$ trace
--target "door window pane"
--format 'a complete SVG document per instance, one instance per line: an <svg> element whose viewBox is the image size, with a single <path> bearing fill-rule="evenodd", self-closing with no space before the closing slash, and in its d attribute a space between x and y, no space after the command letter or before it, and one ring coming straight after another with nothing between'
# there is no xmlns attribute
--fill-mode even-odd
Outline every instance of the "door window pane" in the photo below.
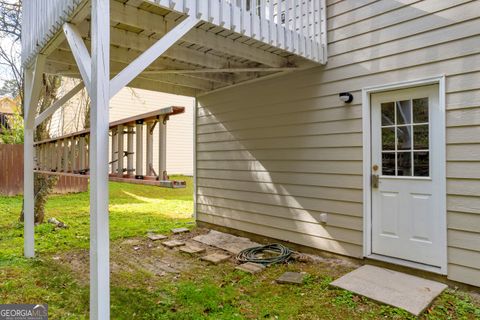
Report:
<svg viewBox="0 0 480 320"><path fill-rule="evenodd" d="M419 99L413 99L413 113L414 123L426 123L430 120L429 119L428 98L423 98Z"/></svg>
<svg viewBox="0 0 480 320"><path fill-rule="evenodd" d="M412 169L411 156L412 158L411 152L398 152L397 155L397 176L411 176L412 174Z"/></svg>
<svg viewBox="0 0 480 320"><path fill-rule="evenodd" d="M412 126L401 126L397 127L397 150L411 150L412 142L411 144L412 130Z"/></svg>
<svg viewBox="0 0 480 320"><path fill-rule="evenodd" d="M395 107L393 102L388 102L390 103L383 103L381 104L382 122L382 126L394 125L395 123Z"/></svg>
<svg viewBox="0 0 480 320"><path fill-rule="evenodd" d="M412 112L411 105L411 101L409 100L405 100L403 101L399 101L396 103L397 117L397 125L402 124L411 124L412 122L412 117L411 110Z"/></svg>
<svg viewBox="0 0 480 320"><path fill-rule="evenodd" d="M382 128L382 148L384 151L389 150L395 150L395 129L394 127L391 127L387 128Z"/></svg>
<svg viewBox="0 0 480 320"><path fill-rule="evenodd" d="M414 152L414 175L420 177L426 177L430 176L430 172L429 167L430 167L429 162L429 152Z"/></svg>
<svg viewBox="0 0 480 320"><path fill-rule="evenodd" d="M393 176L395 176L395 153L393 152L383 152L382 155L382 175Z"/></svg>
<svg viewBox="0 0 480 320"><path fill-rule="evenodd" d="M429 148L429 126L427 125L415 125L413 131L414 129L414 149L417 150L428 150Z"/></svg>

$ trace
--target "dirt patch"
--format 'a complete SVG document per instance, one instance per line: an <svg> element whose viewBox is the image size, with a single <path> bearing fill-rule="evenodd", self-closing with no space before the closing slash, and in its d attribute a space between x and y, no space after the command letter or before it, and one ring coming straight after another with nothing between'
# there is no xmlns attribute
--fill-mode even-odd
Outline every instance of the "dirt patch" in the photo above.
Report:
<svg viewBox="0 0 480 320"><path fill-rule="evenodd" d="M178 280L184 273L193 274L196 269L205 267L209 263L199 260L200 256L204 256L215 253L227 253L224 250L198 242L192 239L198 236L207 234L210 230L202 228L195 228L191 232L172 235L168 236L168 240L180 240L186 243L186 246L205 248L205 252L199 255L192 255L180 252L179 248L169 249L162 245L162 241L152 241L146 237L123 239L111 242L111 257L110 261L112 284L119 283L123 285L130 283L131 286L138 286L147 284L152 287L156 281L168 277L173 281ZM313 268L317 271L323 269L331 274L333 269L336 277L359 266L349 261L336 258L327 258L309 254L295 253L294 260L297 269L307 272ZM88 285L89 277L89 250L76 250L53 256L54 260L71 269L77 280L84 285ZM231 258L226 263L237 265L234 255L230 253Z"/></svg>

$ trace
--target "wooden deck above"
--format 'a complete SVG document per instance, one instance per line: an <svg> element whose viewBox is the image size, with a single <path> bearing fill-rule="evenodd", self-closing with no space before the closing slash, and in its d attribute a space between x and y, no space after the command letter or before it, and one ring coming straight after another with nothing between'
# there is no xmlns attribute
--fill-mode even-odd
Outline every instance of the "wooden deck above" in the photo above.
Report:
<svg viewBox="0 0 480 320"><path fill-rule="evenodd" d="M128 86L151 90L192 96L272 74L312 67L326 62L325 5L323 0L182 0L111 0L111 68L112 76L117 74L187 17L194 15L199 19L199 23L135 79ZM74 77L81 77L74 58L62 31L62 25L67 22L77 27L88 47L91 43L90 8L88 0L37 0L24 2L24 30L29 30L23 40L23 63L27 67L39 52L47 57L47 72Z"/></svg>

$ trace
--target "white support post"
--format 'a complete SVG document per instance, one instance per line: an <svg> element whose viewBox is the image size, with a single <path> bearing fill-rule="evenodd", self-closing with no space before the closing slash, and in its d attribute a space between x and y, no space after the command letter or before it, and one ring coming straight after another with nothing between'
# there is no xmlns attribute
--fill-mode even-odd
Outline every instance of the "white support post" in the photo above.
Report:
<svg viewBox="0 0 480 320"><path fill-rule="evenodd" d="M69 168L69 160L68 153L69 149L68 144L68 139L64 139L63 142L63 172L66 173L68 172Z"/></svg>
<svg viewBox="0 0 480 320"><path fill-rule="evenodd" d="M111 130L111 138L112 142L111 153L111 162L112 160L111 169L111 174L115 175L116 173L117 175L118 163L118 148L117 129L115 128Z"/></svg>
<svg viewBox="0 0 480 320"><path fill-rule="evenodd" d="M34 228L34 201L35 197L34 190L34 121L36 114L38 101L42 84L42 79L46 58L42 55L38 55L33 68L30 68L25 71L25 85L24 90L25 94L24 105L25 120L24 127L24 253L25 257L30 258L35 257Z"/></svg>
<svg viewBox="0 0 480 320"><path fill-rule="evenodd" d="M90 284L90 320L105 320L110 319L110 271L109 262L110 258L109 243L109 214L108 210L109 200L108 170L109 128L110 68L110 0L92 0L92 16L91 20L92 28L91 88L90 86L91 108L90 162Z"/></svg>
<svg viewBox="0 0 480 320"><path fill-rule="evenodd" d="M73 173L77 173L77 148L76 137L72 137L71 140L71 149L70 147L71 155L71 172Z"/></svg>
<svg viewBox="0 0 480 320"><path fill-rule="evenodd" d="M167 123L168 117L166 116L161 119L160 120L158 124L159 126L159 166L158 179L161 180L167 180L166 162L167 158Z"/></svg>
<svg viewBox="0 0 480 320"><path fill-rule="evenodd" d="M118 125L117 128L117 135L118 143L117 141L118 149L118 169L117 176L121 178L123 178L124 160L124 125Z"/></svg>
<svg viewBox="0 0 480 320"><path fill-rule="evenodd" d="M143 167L143 130L144 124L143 120L140 120L136 122L136 156L135 177L137 179L143 179L144 172Z"/></svg>
<svg viewBox="0 0 480 320"><path fill-rule="evenodd" d="M134 170L134 136L133 136L135 132L134 130L134 126L129 125L127 128L128 128L127 133L127 175L130 179L132 177Z"/></svg>
<svg viewBox="0 0 480 320"><path fill-rule="evenodd" d="M81 135L79 139L79 146L78 150L79 154L79 172L82 173L83 173L86 168L86 145L85 136Z"/></svg>
<svg viewBox="0 0 480 320"><path fill-rule="evenodd" d="M153 161L153 122L147 122L146 143L146 176L153 176L153 169L152 171Z"/></svg>

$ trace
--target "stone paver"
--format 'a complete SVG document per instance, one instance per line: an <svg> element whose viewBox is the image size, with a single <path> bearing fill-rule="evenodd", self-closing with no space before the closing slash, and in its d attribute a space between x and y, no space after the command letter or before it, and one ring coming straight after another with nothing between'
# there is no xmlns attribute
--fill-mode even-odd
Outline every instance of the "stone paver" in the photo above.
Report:
<svg viewBox="0 0 480 320"><path fill-rule="evenodd" d="M236 255L241 251L245 249L260 246L260 244L253 242L249 239L235 236L230 234L219 232L214 230L210 230L208 234L196 236L192 240L211 246L224 250Z"/></svg>
<svg viewBox="0 0 480 320"><path fill-rule="evenodd" d="M250 262L247 262L236 267L235 269L239 270L252 274L256 274L262 271L266 268L264 265Z"/></svg>
<svg viewBox="0 0 480 320"><path fill-rule="evenodd" d="M228 260L231 257L228 255L218 253L214 253L209 255L208 255L201 258L201 260L209 262L213 264L218 264Z"/></svg>
<svg viewBox="0 0 480 320"><path fill-rule="evenodd" d="M305 273L293 272L285 272L285 273L281 275L277 280L276 278L276 282L282 284L302 284L303 282L303 280L306 274Z"/></svg>
<svg viewBox="0 0 480 320"><path fill-rule="evenodd" d="M190 254L197 254L202 253L206 251L206 249L204 248L188 245L181 247L180 250L182 252Z"/></svg>
<svg viewBox="0 0 480 320"><path fill-rule="evenodd" d="M432 301L448 287L445 284L433 281L383 268L367 265L365 265L347 274L331 283L332 286L338 287L389 305L403 309L411 313L416 316L420 315L432 302Z"/></svg>
<svg viewBox="0 0 480 320"><path fill-rule="evenodd" d="M150 233L146 236L151 240L154 241L164 240L168 238L167 236L161 234L157 234Z"/></svg>
<svg viewBox="0 0 480 320"><path fill-rule="evenodd" d="M185 242L177 240L171 240L163 242L162 243L163 245L169 248L173 248L186 245L185 244Z"/></svg>
<svg viewBox="0 0 480 320"><path fill-rule="evenodd" d="M173 234L176 234L187 233L191 231L187 228L176 228L171 230Z"/></svg>

